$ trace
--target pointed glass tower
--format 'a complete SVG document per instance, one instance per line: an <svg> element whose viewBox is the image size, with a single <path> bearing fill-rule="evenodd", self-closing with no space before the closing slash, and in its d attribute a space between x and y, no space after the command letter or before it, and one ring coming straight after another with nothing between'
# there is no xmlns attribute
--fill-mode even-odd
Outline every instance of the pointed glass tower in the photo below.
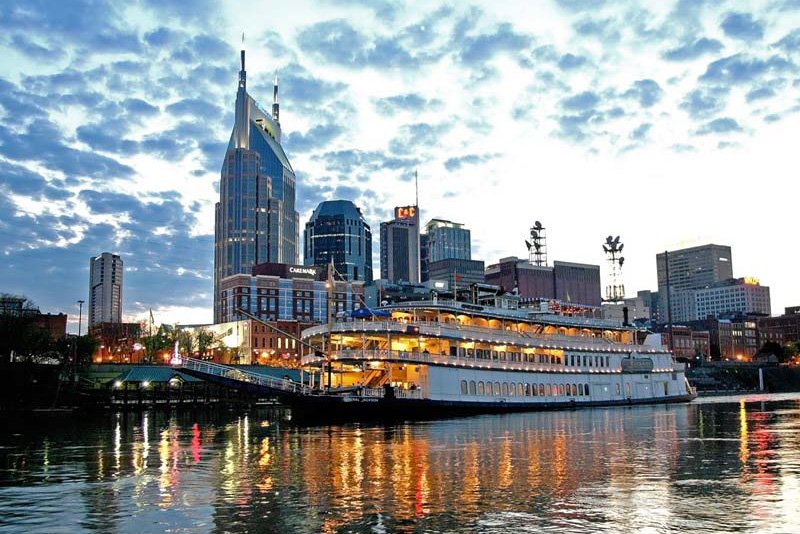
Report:
<svg viewBox="0 0 800 534"><path fill-rule="evenodd" d="M245 53L242 49L234 127L222 167L220 185L220 199L215 208L214 322L221 322L220 301L220 280L235 274L251 274L253 265L265 262L297 264L298 260L298 236L299 216L295 208L295 175L281 144L277 77L275 81L271 116L246 91Z"/></svg>

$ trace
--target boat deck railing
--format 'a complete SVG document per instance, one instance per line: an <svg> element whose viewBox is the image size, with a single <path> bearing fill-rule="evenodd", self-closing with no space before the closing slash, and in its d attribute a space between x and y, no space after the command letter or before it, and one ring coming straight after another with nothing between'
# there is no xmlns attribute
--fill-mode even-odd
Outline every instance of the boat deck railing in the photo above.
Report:
<svg viewBox="0 0 800 534"><path fill-rule="evenodd" d="M573 366L562 363L551 363L493 359L437 354L432 354L425 352L412 352L381 349L343 349L330 352L330 358L332 362L353 361L402 361L402 362L500 370L521 370L533 372L588 373L598 374L623 372L622 367L584 366ZM685 365L678 362L671 362L668 367L654 367L651 372L685 372ZM301 365L321 365L327 362L326 358L313 355L306 355L301 358Z"/></svg>
<svg viewBox="0 0 800 534"><path fill-rule="evenodd" d="M181 368L195 371L200 373L252 384L290 393L301 394L310 394L312 391L310 386L287 379L281 379L266 375L233 367L197 359L186 357L182 359Z"/></svg>
<svg viewBox="0 0 800 534"><path fill-rule="evenodd" d="M407 334L410 326L419 327L419 336L448 337L456 339L531 347L580 350L579 349L625 352L632 350L639 352L655 353L660 351L640 345L620 343L601 336L567 336L562 334L509 331L488 327L424 321L399 322L395 321L344 321L333 324L332 332L337 333L353 332L396 333ZM303 338L327 334L328 325L319 325L303 330Z"/></svg>

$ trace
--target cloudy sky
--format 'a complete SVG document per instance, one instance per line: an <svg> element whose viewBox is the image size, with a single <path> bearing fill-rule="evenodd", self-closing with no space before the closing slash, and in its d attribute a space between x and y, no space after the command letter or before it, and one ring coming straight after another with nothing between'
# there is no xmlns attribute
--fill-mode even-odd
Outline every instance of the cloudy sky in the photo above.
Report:
<svg viewBox="0 0 800 534"><path fill-rule="evenodd" d="M77 313L76 300L88 298L88 258L105 250L120 253L125 263L124 307L127 318L142 317L151 306L159 321L190 323L212 320L213 211L222 159L232 126L240 47L244 31L250 94L268 106L273 75L279 75L284 143L298 177L298 202L302 226L319 200L349 198L362 208L375 233L393 206L414 202L413 171L419 169L422 218L441 217L465 223L473 232L473 257L492 263L505 256L524 256L527 230L537 218L548 228L550 259L602 264L602 242L608 234L621 235L627 251L624 278L628 293L656 288L655 253L668 249L711 242L732 245L735 276L753 275L772 288L773 313L800 302L800 285L797 281L798 151L800 121L800 1L759 2L616 2L577 0L436 3L355 0L244 2L138 0L133 2L13 0L0 13L0 292L25 293L45 311Z"/></svg>

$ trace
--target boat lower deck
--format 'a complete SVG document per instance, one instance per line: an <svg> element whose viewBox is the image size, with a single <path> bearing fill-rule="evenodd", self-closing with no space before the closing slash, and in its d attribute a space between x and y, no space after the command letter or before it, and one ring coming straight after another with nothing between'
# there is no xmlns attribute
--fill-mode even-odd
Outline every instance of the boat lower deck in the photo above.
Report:
<svg viewBox="0 0 800 534"><path fill-rule="evenodd" d="M361 396L316 395L296 397L287 400L291 407L293 419L312 422L371 420L418 420L486 414L574 409L596 407L604 407L679 403L688 402L695 398L694 394L645 399L633 399L594 401L587 400L579 402L575 399L544 402L519 402L513 403L500 401L484 402Z"/></svg>

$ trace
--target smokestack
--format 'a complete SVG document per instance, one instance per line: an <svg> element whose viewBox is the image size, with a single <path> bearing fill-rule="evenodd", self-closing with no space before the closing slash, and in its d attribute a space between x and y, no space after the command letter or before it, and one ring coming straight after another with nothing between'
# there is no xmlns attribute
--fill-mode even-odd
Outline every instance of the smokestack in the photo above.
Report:
<svg viewBox="0 0 800 534"><path fill-rule="evenodd" d="M623 312L623 326L629 326L629 308L625 305L622 310Z"/></svg>

